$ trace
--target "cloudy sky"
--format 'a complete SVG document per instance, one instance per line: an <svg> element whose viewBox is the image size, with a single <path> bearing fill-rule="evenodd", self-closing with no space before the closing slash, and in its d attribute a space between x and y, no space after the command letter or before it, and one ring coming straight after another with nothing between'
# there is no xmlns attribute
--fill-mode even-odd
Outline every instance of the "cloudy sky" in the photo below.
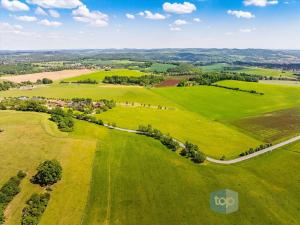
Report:
<svg viewBox="0 0 300 225"><path fill-rule="evenodd" d="M188 0L184 1L140 0L0 0L0 49L69 49L92 48L210 48L261 48L284 49L300 49L300 0Z"/></svg>

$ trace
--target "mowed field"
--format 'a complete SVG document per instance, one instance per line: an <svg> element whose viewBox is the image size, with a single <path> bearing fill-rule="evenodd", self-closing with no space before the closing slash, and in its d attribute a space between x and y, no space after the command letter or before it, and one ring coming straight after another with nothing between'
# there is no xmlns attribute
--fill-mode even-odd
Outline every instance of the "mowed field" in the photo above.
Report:
<svg viewBox="0 0 300 225"><path fill-rule="evenodd" d="M136 70L120 69L112 69L114 70L104 71L106 70L94 72L89 74L85 74L80 76L72 77L73 78L64 79L64 81L69 82L75 82L88 79L95 80L98 82L102 82L105 77L108 76L129 76L136 77L145 75L145 73Z"/></svg>
<svg viewBox="0 0 300 225"><path fill-rule="evenodd" d="M245 73L253 75L257 75L273 77L277 78L282 77L284 77L291 78L296 76L292 73L294 72L278 70L274 69L263 68L257 67L242 67L244 68L233 70L235 69L229 70L235 72Z"/></svg>
<svg viewBox="0 0 300 225"><path fill-rule="evenodd" d="M114 133L107 139L103 139L95 155L93 178L90 195L83 222L86 225L94 224L151 225L155 224L160 225L187 224L196 225L219 224L229 225L236 224L256 224L297 225L300 219L299 208L300 195L299 190L299 143L258 158L235 166L220 166L209 164L199 166L169 151L160 145L157 141L136 135ZM209 197L211 192L226 188L239 192L239 211L226 216L212 212L209 205ZM286 177L291 177L287 181Z"/></svg>
<svg viewBox="0 0 300 225"><path fill-rule="evenodd" d="M7 80L17 83L26 82L26 81L35 82L39 79L47 78L53 80L59 80L63 79L80 75L88 73L89 73L93 70L84 69L80 69L82 70L67 70L51 72L46 72L30 74L22 75L6 76L0 77L0 79Z"/></svg>
<svg viewBox="0 0 300 225"><path fill-rule="evenodd" d="M51 199L46 212L42 218L41 225L57 224L79 224L84 210L89 190L94 152L97 144L97 140L68 135L57 130L56 125L48 120L48 115L35 113L25 113L10 111L0 111L0 128L4 130L0 135L0 141L1 145L0 152L0 187L11 177L16 175L19 170L27 171L27 176L22 182L21 188L22 190L9 205L5 213L7 218L6 225L15 225L20 224L21 218L21 214L26 202L33 193L40 193L44 190L37 185L32 185L29 181L34 174L38 165L45 160L52 159L56 159L60 161L63 167L63 178L59 183L54 185L51 194Z"/></svg>
<svg viewBox="0 0 300 225"><path fill-rule="evenodd" d="M115 131L83 122L76 121L74 133L64 134L58 131L53 123L49 121L47 115L32 113L8 112L1 112L0 127L6 130L0 134L0 140L4 147L0 149L1 171L0 186L20 169L26 170L29 174L22 186L22 191L9 206L7 211L8 219L7 224L19 224L21 211L26 200L35 191L42 191L37 187L29 183L30 176L34 171L38 163L44 159L55 158L59 159L63 165L63 180L54 186L52 197L40 224L53 224L74 225L78 224L96 225L106 224L151 225L155 224L159 225L188 224L198 225L217 224L256 224L297 225L300 219L299 209L300 195L299 187L300 176L299 172L300 148L300 143L296 143L257 158L232 166L221 166L207 163L202 165L197 165L165 148L159 141L143 136ZM209 205L210 192L225 188L229 188L239 193L239 211L226 216L212 212Z"/></svg>

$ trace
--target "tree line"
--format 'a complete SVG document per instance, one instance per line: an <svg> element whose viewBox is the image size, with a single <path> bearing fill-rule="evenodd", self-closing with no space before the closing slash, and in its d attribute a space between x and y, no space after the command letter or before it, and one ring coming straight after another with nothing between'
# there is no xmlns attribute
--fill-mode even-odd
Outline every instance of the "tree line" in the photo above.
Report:
<svg viewBox="0 0 300 225"><path fill-rule="evenodd" d="M255 148L248 148L250 149L246 151L239 154L240 157L252 154L256 152L260 151L272 146L272 144L270 143L266 143L268 144L262 144L259 146Z"/></svg>
<svg viewBox="0 0 300 225"><path fill-rule="evenodd" d="M264 95L264 93L263 92L259 92L255 90L239 89L241 88L235 87L230 87L222 85L216 84L211 84L211 86L222 88L232 90L243 92L246 92L251 94Z"/></svg>
<svg viewBox="0 0 300 225"><path fill-rule="evenodd" d="M2 224L5 222L4 211L7 206L20 191L21 191L20 186L21 181L26 177L26 173L22 171L19 171L17 175L12 177L1 187L0 192L0 224Z"/></svg>
<svg viewBox="0 0 300 225"><path fill-rule="evenodd" d="M33 184L38 184L42 187L46 187L47 192L39 194L35 193L30 197L22 211L22 215L21 224L24 225L38 225L41 218L47 206L50 199L50 193L47 191L51 191L50 186L58 182L62 177L62 167L59 161L55 160L46 160L38 166L36 174L30 179Z"/></svg>
<svg viewBox="0 0 300 225"><path fill-rule="evenodd" d="M164 78L163 76L153 75L145 75L143 76L138 77L126 76L106 76L103 81L103 83L113 84L128 85L134 85L145 86L154 85L162 82L163 80L164 82Z"/></svg>
<svg viewBox="0 0 300 225"><path fill-rule="evenodd" d="M179 142L169 135L167 135L163 134L160 130L154 128L153 129L151 125L143 126L145 125L140 125L138 129L139 133L143 135L154 138L155 139L160 140L161 143L173 151L177 151L180 147ZM200 151L199 147L196 145L189 142L186 142L184 146L180 152L180 155L191 159L193 162L198 163L202 163L205 161L206 157L204 153Z"/></svg>

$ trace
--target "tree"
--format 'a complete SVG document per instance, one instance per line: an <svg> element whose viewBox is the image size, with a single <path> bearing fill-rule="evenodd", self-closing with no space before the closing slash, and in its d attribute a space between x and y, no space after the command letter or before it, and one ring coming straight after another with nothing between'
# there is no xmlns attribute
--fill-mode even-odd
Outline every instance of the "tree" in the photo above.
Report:
<svg viewBox="0 0 300 225"><path fill-rule="evenodd" d="M41 186L46 186L51 185L61 180L62 174L62 168L60 164L57 160L47 160L38 166L37 173L32 179L32 183L38 184Z"/></svg>
<svg viewBox="0 0 300 225"><path fill-rule="evenodd" d="M206 159L206 157L204 153L200 152L196 152L194 157L193 160L195 163L203 163Z"/></svg>

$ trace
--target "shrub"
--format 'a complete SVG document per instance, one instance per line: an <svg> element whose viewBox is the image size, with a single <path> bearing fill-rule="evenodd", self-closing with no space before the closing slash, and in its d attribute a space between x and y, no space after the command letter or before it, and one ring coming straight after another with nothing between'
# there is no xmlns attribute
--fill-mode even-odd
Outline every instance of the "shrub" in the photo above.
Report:
<svg viewBox="0 0 300 225"><path fill-rule="evenodd" d="M74 123L73 119L71 115L71 114L64 112L61 108L57 107L51 111L51 115L50 120L56 123L57 124L59 129L64 132L69 132L73 131Z"/></svg>
<svg viewBox="0 0 300 225"><path fill-rule="evenodd" d="M62 168L60 164L57 160L47 160L38 166L37 173L32 179L31 178L32 183L38 184L41 186L46 186L51 185L61 180L62 174Z"/></svg>
<svg viewBox="0 0 300 225"><path fill-rule="evenodd" d="M4 215L4 208L2 204L0 204L0 224L4 223L4 218L5 220Z"/></svg>
<svg viewBox="0 0 300 225"><path fill-rule="evenodd" d="M23 171L19 171L17 175L18 178L21 179L25 178L26 177L26 173Z"/></svg>
<svg viewBox="0 0 300 225"><path fill-rule="evenodd" d="M21 181L26 175L25 173L25 176L19 176L20 171L17 176L12 177L4 184L0 190L0 224L4 223L5 218L4 217L4 212L5 208L12 199L20 192L20 188L19 186Z"/></svg>
<svg viewBox="0 0 300 225"><path fill-rule="evenodd" d="M37 195L39 194L33 194L30 199L26 202L27 206L23 209L22 214L22 219L21 224L24 225L37 225L42 215L46 209L47 206L50 199L50 194L48 193L44 193L46 194Z"/></svg>

